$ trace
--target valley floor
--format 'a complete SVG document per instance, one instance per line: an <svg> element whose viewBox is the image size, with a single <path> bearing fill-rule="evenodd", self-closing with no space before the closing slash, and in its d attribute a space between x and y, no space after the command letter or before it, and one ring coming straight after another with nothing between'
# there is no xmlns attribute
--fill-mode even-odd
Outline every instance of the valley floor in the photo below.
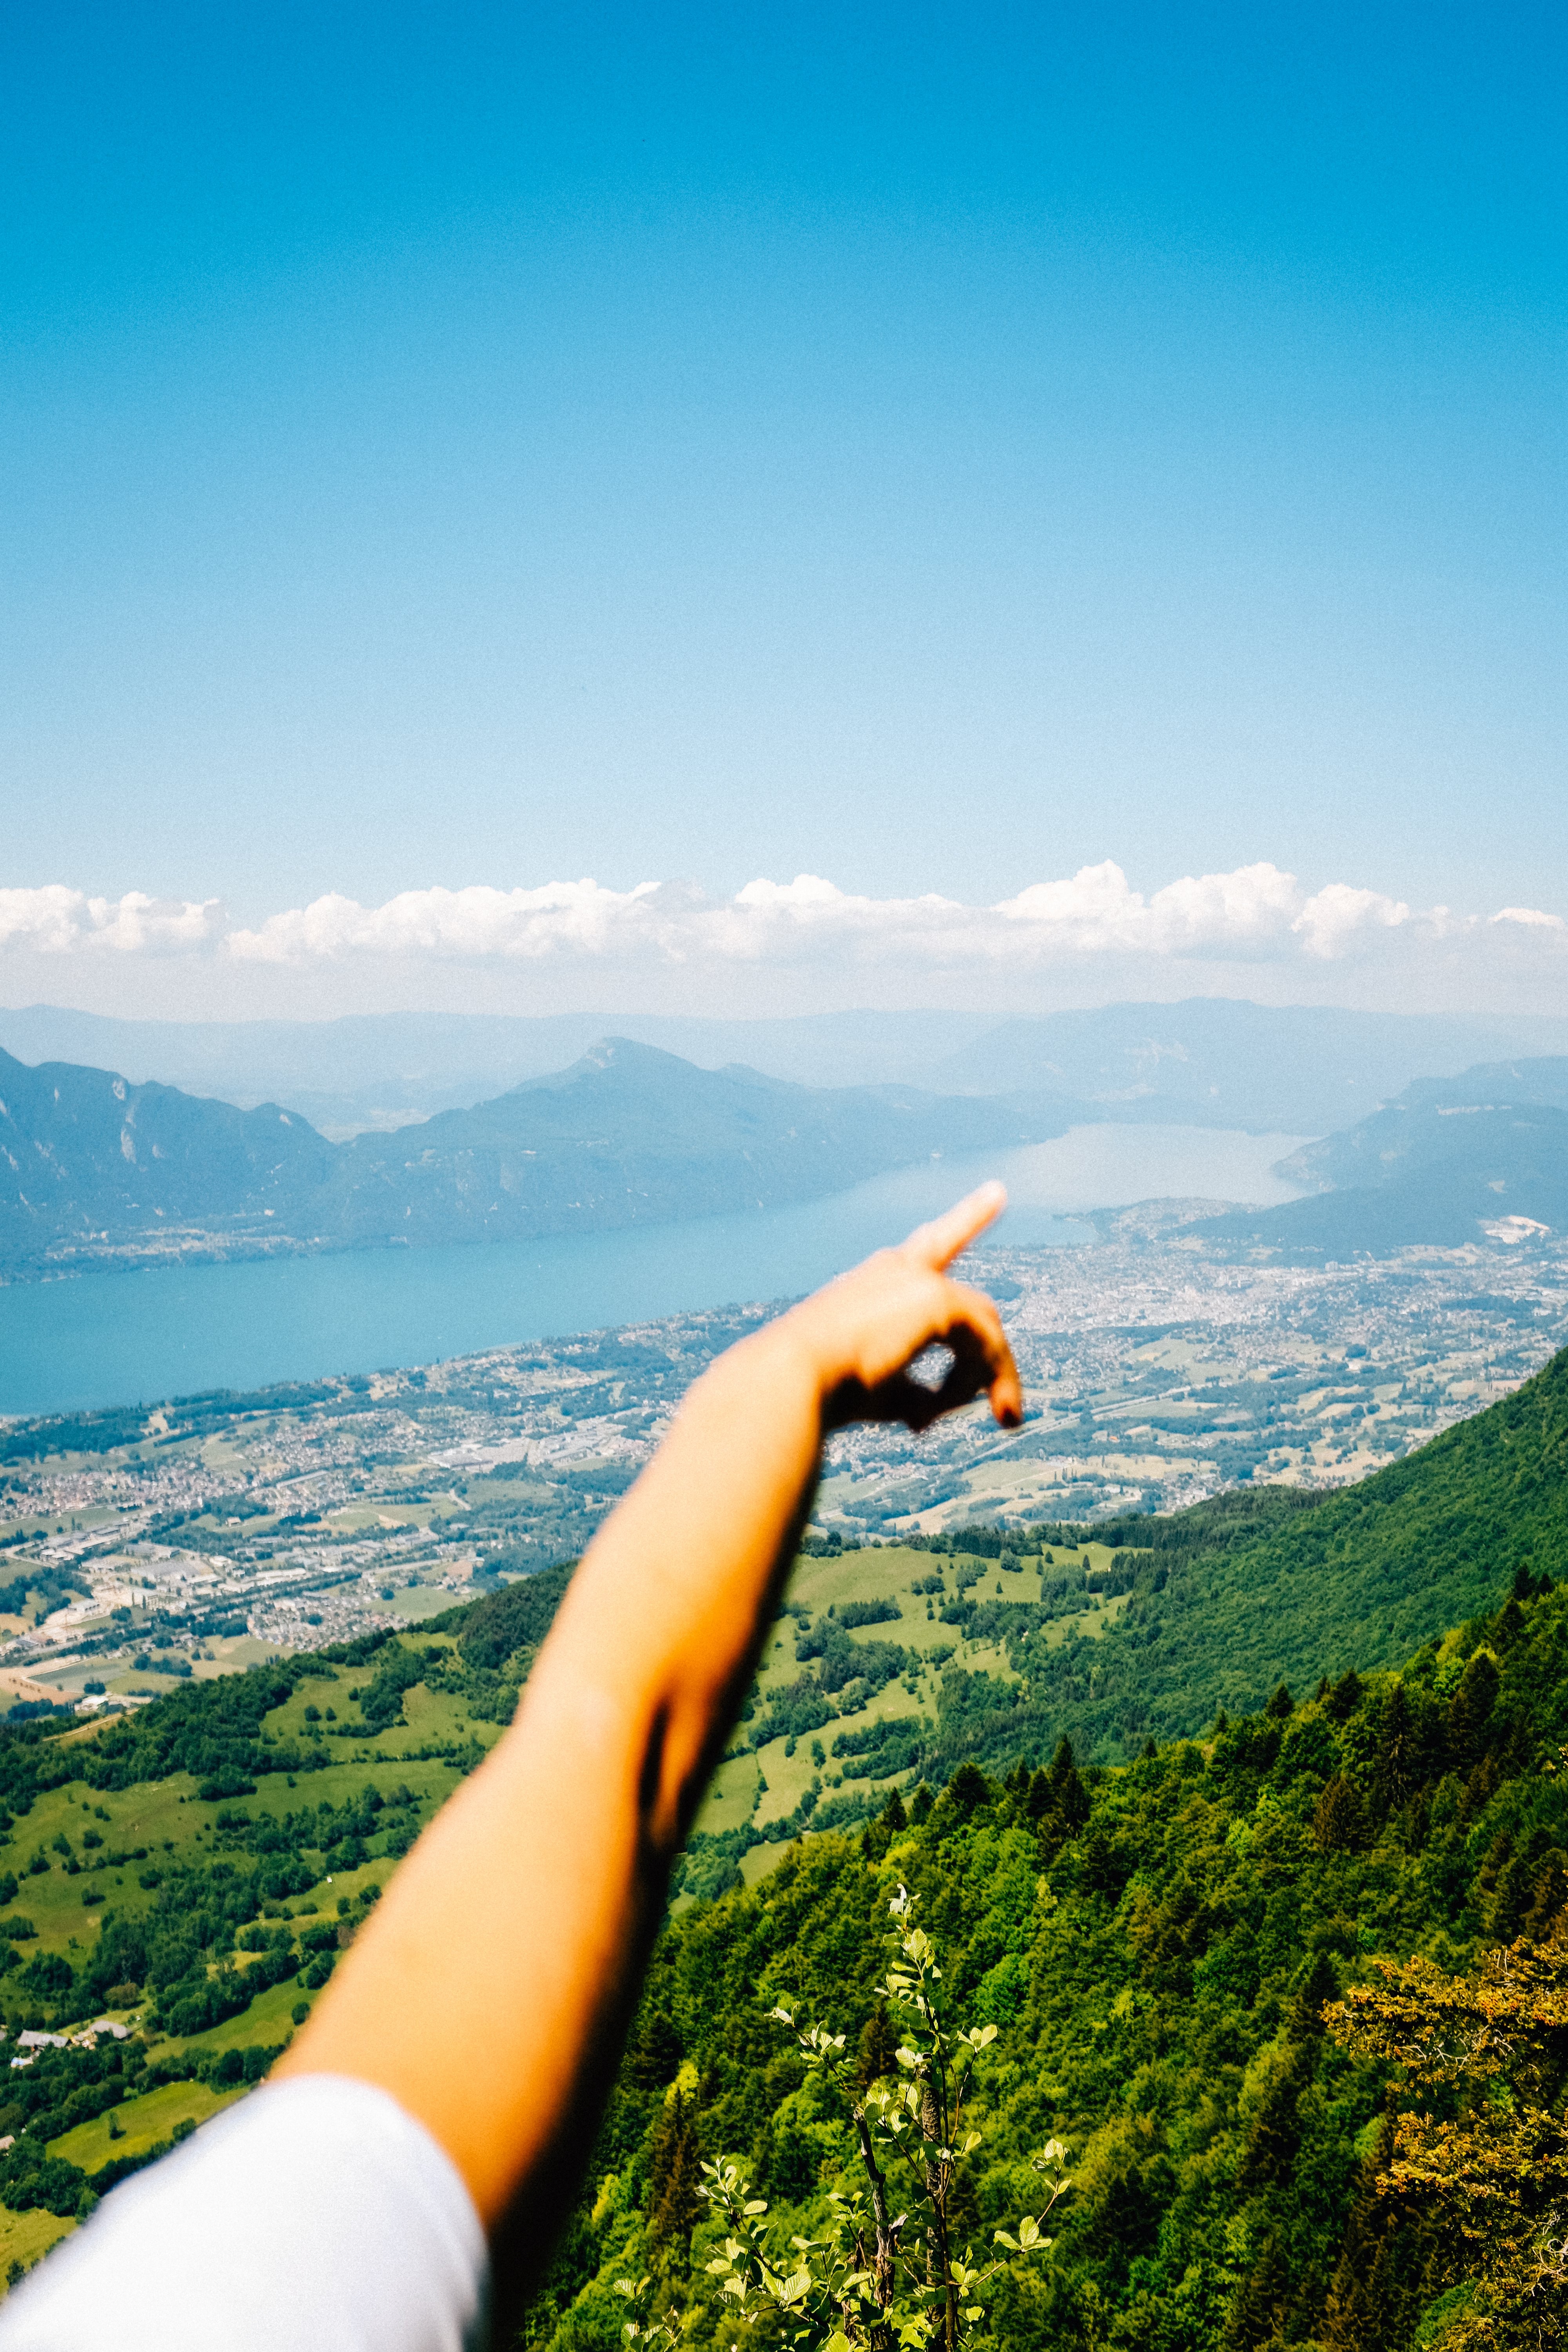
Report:
<svg viewBox="0 0 1568 2352"><path fill-rule="evenodd" d="M0 1704L134 1705L178 1682L429 1614L494 1580L578 1552L650 1453L684 1389L704 1364L765 1309L715 1311L457 1360L434 1368L0 1429ZM1003 1436L976 1411L921 1441L877 1429L834 1440L816 1522L852 1539L1182 1506L1249 1479L1331 1486L1358 1479L1519 1385L1568 1337L1568 1245L1541 1238L1313 1268L1220 1255L1185 1233L1180 1209L1107 1216L1101 1240L1081 1248L981 1251L973 1269L1001 1300L1026 1382L1031 1416L1021 1432Z"/></svg>

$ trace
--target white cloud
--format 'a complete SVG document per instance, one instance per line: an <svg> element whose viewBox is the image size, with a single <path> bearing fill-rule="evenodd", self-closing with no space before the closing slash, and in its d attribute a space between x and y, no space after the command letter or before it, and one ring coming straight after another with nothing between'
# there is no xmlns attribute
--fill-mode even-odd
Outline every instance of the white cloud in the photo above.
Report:
<svg viewBox="0 0 1568 2352"><path fill-rule="evenodd" d="M451 890L438 887L403 893L372 909L339 894L328 894L305 908L274 915L255 930L234 930L226 943L229 953L244 961L296 962L367 954L400 958L540 958L561 952L595 954L612 952L658 892L653 884L618 894L585 880L505 891L483 885Z"/></svg>
<svg viewBox="0 0 1568 2352"><path fill-rule="evenodd" d="M759 877L727 900L714 900L692 883L648 883L618 892L588 878L533 887L408 889L374 907L332 892L247 928L231 926L219 901L160 901L135 891L111 901L64 887L0 889L0 955L137 957L198 954L237 969L426 968L435 965L716 968L1043 974L1104 965L1328 967L1397 961L1413 971L1435 955L1448 965L1481 958L1559 977L1568 956L1568 928L1558 914L1511 906L1489 916L1459 916L1442 907L1420 911L1374 890L1336 881L1310 893L1296 877L1267 862L1173 880L1146 897L1109 860L1066 877L1036 882L994 906L974 906L937 894L899 898L852 894L811 873L784 883Z"/></svg>
<svg viewBox="0 0 1568 2352"><path fill-rule="evenodd" d="M1507 923L1528 928L1542 928L1561 932L1567 927L1562 917L1535 908L1509 907L1499 910L1489 919L1494 924Z"/></svg>
<svg viewBox="0 0 1568 2352"><path fill-rule="evenodd" d="M33 889L0 887L0 950L56 954L86 949L134 953L188 950L212 945L227 927L221 903L156 900L142 893L131 891L117 900L93 898L60 884Z"/></svg>
<svg viewBox="0 0 1568 2352"><path fill-rule="evenodd" d="M1413 919L1408 906L1376 892L1342 884L1329 885L1307 900L1292 926L1310 955L1330 960L1345 955L1377 934L1408 925ZM1420 920L1430 929L1438 929L1449 919L1447 908L1436 908Z"/></svg>
<svg viewBox="0 0 1568 2352"><path fill-rule="evenodd" d="M1163 887L1149 898L1130 887L1121 866L1108 861L1081 870L1071 879L1036 884L994 910L1035 944L1079 953L1151 953L1163 956L1271 952L1285 944L1306 900L1297 879L1267 862L1223 874L1184 877Z"/></svg>

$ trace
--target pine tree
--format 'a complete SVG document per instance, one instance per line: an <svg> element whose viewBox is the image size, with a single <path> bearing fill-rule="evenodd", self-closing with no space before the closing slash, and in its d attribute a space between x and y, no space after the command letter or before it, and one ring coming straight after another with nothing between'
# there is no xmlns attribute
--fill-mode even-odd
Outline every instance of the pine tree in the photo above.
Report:
<svg viewBox="0 0 1568 2352"><path fill-rule="evenodd" d="M880 1814L868 1827L861 1839L861 1853L874 1864L885 1857L895 1836L908 1828L908 1820L899 1792L895 1788Z"/></svg>
<svg viewBox="0 0 1568 2352"><path fill-rule="evenodd" d="M1285 2185L1289 2179L1300 2147L1301 2133L1298 2105L1311 2074L1311 2051L1298 2044L1265 2094L1247 2142L1237 2179L1244 2194Z"/></svg>
<svg viewBox="0 0 1568 2352"><path fill-rule="evenodd" d="M1374 2144L1362 2162L1341 2252L1328 2296L1322 2341L1334 2352L1397 2352L1408 2333L1412 2316L1410 2282L1416 2268L1415 2243L1402 2249L1398 2242L1401 2217L1395 2201L1379 2196L1377 2182L1394 2161L1396 2124L1391 2109L1385 2110Z"/></svg>
<svg viewBox="0 0 1568 2352"><path fill-rule="evenodd" d="M1226 2343L1233 2352L1253 2352L1279 2339L1280 2328L1291 2293L1291 2277L1279 2233L1270 2232L1258 2257L1239 2287L1227 2328Z"/></svg>
<svg viewBox="0 0 1568 2352"><path fill-rule="evenodd" d="M669 2095L654 2133L649 2161L650 2235L668 2275L683 2276L689 2268L692 2232L701 2209L698 2193L701 2177L702 2150L694 2105L678 2089Z"/></svg>
<svg viewBox="0 0 1568 2352"><path fill-rule="evenodd" d="M968 1759L961 1763L949 1780L945 1794L947 1800L966 1822L978 1810L991 1801L993 1790L984 1773Z"/></svg>
<svg viewBox="0 0 1568 2352"><path fill-rule="evenodd" d="M1050 1793L1050 1810L1062 1822L1067 1837L1074 1836L1087 1823L1090 1811L1089 1796L1077 1767L1071 1741L1064 1736L1059 1742L1047 1775Z"/></svg>
<svg viewBox="0 0 1568 2352"><path fill-rule="evenodd" d="M1420 1727L1402 1681L1395 1681L1382 1709L1374 1766L1374 1781L1380 1803L1385 1812L1398 1810L1423 1780Z"/></svg>
<svg viewBox="0 0 1568 2352"><path fill-rule="evenodd" d="M1059 1742L1048 1769L1035 1774L1026 1810L1038 1829L1038 1857L1042 1866L1047 1866L1063 1845L1074 1839L1088 1822L1091 1809L1089 1793L1077 1767L1070 1740L1064 1737Z"/></svg>
<svg viewBox="0 0 1568 2352"><path fill-rule="evenodd" d="M1531 1906L1522 1921L1522 1932L1537 1942L1544 1941L1568 1897L1568 1854L1560 1847L1552 1847L1542 1859L1533 1884Z"/></svg>
<svg viewBox="0 0 1568 2352"><path fill-rule="evenodd" d="M1335 1774L1326 1785L1314 1811L1313 1833L1319 1848L1325 1852L1357 1852L1367 1843L1367 1824L1360 1796L1352 1780L1343 1774Z"/></svg>
<svg viewBox="0 0 1568 2352"><path fill-rule="evenodd" d="M1334 1685L1328 1701L1328 1711L1336 1721L1348 1721L1359 1709L1364 1697L1364 1686L1352 1667L1348 1670Z"/></svg>
<svg viewBox="0 0 1568 2352"><path fill-rule="evenodd" d="M1536 1864L1525 1853L1510 1858L1499 1877L1496 1895L1491 1908L1490 1931L1494 1940L1500 1945L1511 1945L1523 1931L1524 1922L1533 1902L1537 1873Z"/></svg>
<svg viewBox="0 0 1568 2352"><path fill-rule="evenodd" d="M1500 1685L1498 1669L1491 1657L1482 1651L1470 1660L1452 1697L1448 1711L1447 1736L1451 1756L1461 1769L1470 1767L1479 1759L1486 1744L1487 1727L1493 1710Z"/></svg>
<svg viewBox="0 0 1568 2352"><path fill-rule="evenodd" d="M1461 1801L1458 1817L1459 1825L1465 1829L1484 1811L1500 1783L1500 1776L1496 1759L1489 1754L1484 1757L1468 1777Z"/></svg>
<svg viewBox="0 0 1568 2352"><path fill-rule="evenodd" d="M1306 2041L1322 2035L1324 2005L1339 1999L1339 1986L1332 1961L1325 1950L1315 1953L1294 1995L1289 2018L1289 2031L1295 2041Z"/></svg>

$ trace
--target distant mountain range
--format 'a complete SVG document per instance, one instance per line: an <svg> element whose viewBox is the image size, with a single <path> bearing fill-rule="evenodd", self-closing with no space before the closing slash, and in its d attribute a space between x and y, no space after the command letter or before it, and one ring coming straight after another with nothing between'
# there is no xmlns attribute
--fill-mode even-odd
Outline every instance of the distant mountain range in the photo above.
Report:
<svg viewBox="0 0 1568 2352"><path fill-rule="evenodd" d="M944 1091L981 1093L1038 1089L1092 1106L1089 1115L1110 1122L1165 1122L1300 1135L1342 1129L1415 1083L1442 1081L1483 1059L1501 1055L1568 1055L1568 1022L1544 1020L1507 1024L1309 1007L1268 1007L1240 1000L1199 998L1170 1005L1119 1004L1008 1022L928 1065L924 1082Z"/></svg>
<svg viewBox="0 0 1568 2352"><path fill-rule="evenodd" d="M1535 1228L1568 1232L1568 1056L1480 1065L1451 1080L1419 1079L1388 1105L1347 1129L1311 1143L1279 1164L1279 1173L1314 1190L1309 1196L1267 1211L1240 1211L1191 1229L1217 1240L1239 1241L1313 1257L1342 1257L1421 1244L1453 1247L1482 1238L1523 1239Z"/></svg>
<svg viewBox="0 0 1568 2352"><path fill-rule="evenodd" d="M564 1071L530 1078L496 1097L396 1129L335 1141L277 1102L247 1108L102 1070L57 1061L34 1067L0 1051L0 1279L108 1260L526 1238L659 1223L822 1198L899 1166L1045 1141L1086 1120L1200 1120L1201 1098L1126 1088L1110 1099L1071 1096L1058 1086L1073 1056L1043 1062L1022 1023L969 1047L970 1069L1058 1081L980 1094L912 1087L805 1086L739 1065L712 1070L634 1040L602 1040ZM1483 1063L1454 1078L1420 1076L1383 1107L1298 1151L1279 1171L1310 1194L1279 1208L1233 1211L1190 1229L1218 1244L1327 1257L1568 1230L1568 1055ZM1215 1088L1226 1035L1260 1055L1268 1027L1257 1007L1209 1007L1189 1023L1189 1036L1208 1024L1207 1057L1173 1058L1177 1081ZM1133 1007L1096 1031L1099 1077L1133 1052ZM1273 1115L1288 1117L1287 1074Z"/></svg>
<svg viewBox="0 0 1568 2352"><path fill-rule="evenodd" d="M1048 1099L945 1097L909 1088L807 1088L738 1067L710 1073L647 1045L608 1039L560 1075L530 1080L499 1098L400 1130L334 1143L275 1103L248 1110L63 1063L33 1067L0 1053L0 1273L29 1273L103 1258L296 1246L327 1248L539 1237L769 1207L828 1195L883 1171L941 1155L1037 1142L1064 1132L1074 1114Z"/></svg>
<svg viewBox="0 0 1568 2352"><path fill-rule="evenodd" d="M1257 1005L1242 1000L1199 998L1172 1004L1127 1003L1004 1022L972 1013L858 1011L788 1019L741 1021L635 1015L511 1016L397 1013L316 1022L172 1023L117 1020L46 1005L0 1012L0 1046L28 1064L60 1061L116 1070L138 1083L156 1081L247 1108L280 1103L335 1139L469 1106L567 1066L610 1032L715 1070L739 1062L769 1076L818 1087L912 1086L948 1095L1047 1094L1083 1107L1084 1117L1316 1134L1347 1126L1421 1077L1445 1076L1500 1057L1568 1053L1568 1021L1465 1019Z"/></svg>

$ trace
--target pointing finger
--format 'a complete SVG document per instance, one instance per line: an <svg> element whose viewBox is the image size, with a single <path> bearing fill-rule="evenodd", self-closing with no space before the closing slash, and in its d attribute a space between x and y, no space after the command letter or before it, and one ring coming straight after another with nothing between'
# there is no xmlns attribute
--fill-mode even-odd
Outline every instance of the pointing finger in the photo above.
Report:
<svg viewBox="0 0 1568 2352"><path fill-rule="evenodd" d="M916 1228L902 1245L904 1252L936 1271L944 1268L1000 1215L1008 1202L1005 1185L994 1180L974 1190L941 1216Z"/></svg>

